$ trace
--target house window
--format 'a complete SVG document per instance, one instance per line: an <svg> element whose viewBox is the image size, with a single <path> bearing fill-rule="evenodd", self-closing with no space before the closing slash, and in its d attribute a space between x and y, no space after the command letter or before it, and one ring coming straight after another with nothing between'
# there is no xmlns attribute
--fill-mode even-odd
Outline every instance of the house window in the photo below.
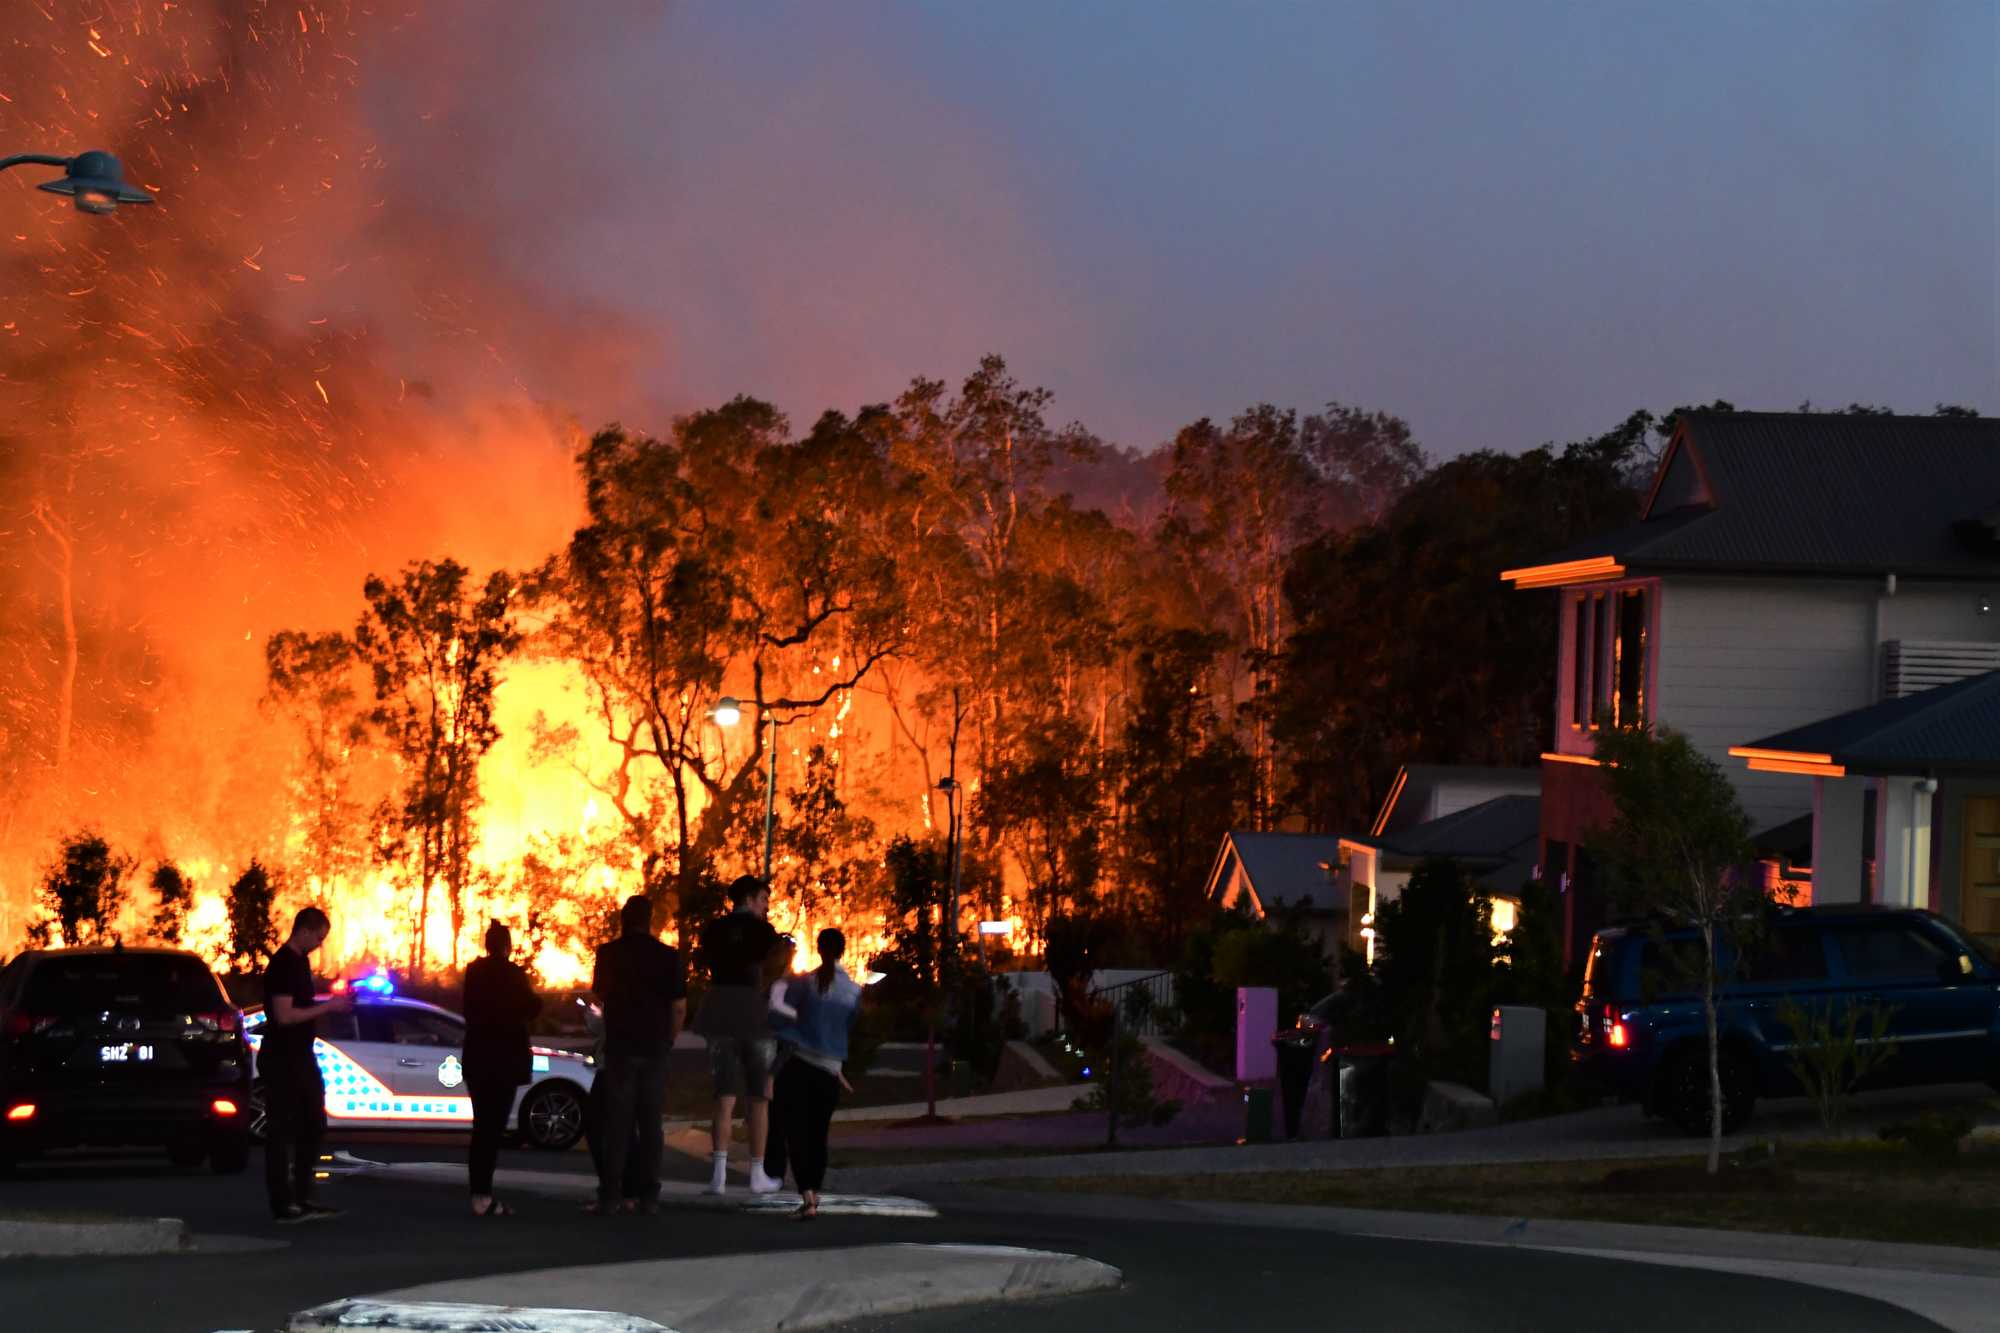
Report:
<svg viewBox="0 0 2000 1333"><path fill-rule="evenodd" d="M1627 588L1614 594L1616 609L1616 634L1612 675L1616 691L1611 701L1611 712L1614 723L1621 726L1635 725L1647 721L1646 676L1650 626L1647 591L1643 588Z"/></svg>
<svg viewBox="0 0 2000 1333"><path fill-rule="evenodd" d="M1576 731L1592 730L1608 717L1613 725L1628 726L1650 721L1649 670L1653 646L1651 587L1642 585L1573 594L1568 610L1569 657L1564 664L1569 726Z"/></svg>
<svg viewBox="0 0 2000 1333"><path fill-rule="evenodd" d="M1611 674L1608 669L1607 646L1609 627L1605 594L1597 593L1589 598L1592 630L1590 699L1593 701L1589 723L1593 728L1609 710L1611 689Z"/></svg>
<svg viewBox="0 0 2000 1333"><path fill-rule="evenodd" d="M1591 722L1589 699L1590 659L1589 655L1591 598L1586 595L1577 597L1572 605L1570 684L1570 723L1573 728L1581 730Z"/></svg>

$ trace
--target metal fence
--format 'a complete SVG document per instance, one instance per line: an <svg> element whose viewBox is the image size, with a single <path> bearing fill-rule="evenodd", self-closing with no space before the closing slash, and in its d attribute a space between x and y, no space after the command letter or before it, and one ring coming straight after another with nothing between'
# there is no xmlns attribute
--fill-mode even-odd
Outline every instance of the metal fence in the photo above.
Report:
<svg viewBox="0 0 2000 1333"><path fill-rule="evenodd" d="M1114 1006L1119 1031L1137 1036L1163 1036L1171 1028L1175 998L1174 975L1169 971L1161 971L1109 985L1093 984L1090 994L1093 998L1102 999Z"/></svg>

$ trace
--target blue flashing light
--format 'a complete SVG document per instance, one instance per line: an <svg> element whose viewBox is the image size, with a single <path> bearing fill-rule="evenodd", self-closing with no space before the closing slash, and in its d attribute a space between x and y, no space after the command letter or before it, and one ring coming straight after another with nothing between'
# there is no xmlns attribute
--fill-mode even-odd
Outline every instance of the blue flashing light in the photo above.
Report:
<svg viewBox="0 0 2000 1333"><path fill-rule="evenodd" d="M378 968L375 972L352 983L352 989L366 992L377 995L392 995L396 988L385 968Z"/></svg>

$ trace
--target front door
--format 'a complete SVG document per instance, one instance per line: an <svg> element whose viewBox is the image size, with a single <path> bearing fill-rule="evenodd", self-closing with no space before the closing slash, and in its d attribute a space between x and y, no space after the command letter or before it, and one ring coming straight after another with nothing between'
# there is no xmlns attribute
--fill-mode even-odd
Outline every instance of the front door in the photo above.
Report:
<svg viewBox="0 0 2000 1333"><path fill-rule="evenodd" d="M2000 947L2000 796L1978 796L1965 799L1960 892L1961 918L1966 929L1990 948Z"/></svg>

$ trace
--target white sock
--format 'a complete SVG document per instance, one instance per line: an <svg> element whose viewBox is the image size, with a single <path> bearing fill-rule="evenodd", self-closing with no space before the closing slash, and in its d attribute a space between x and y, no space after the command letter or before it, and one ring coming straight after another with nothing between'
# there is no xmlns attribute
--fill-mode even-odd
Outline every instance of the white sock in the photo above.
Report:
<svg viewBox="0 0 2000 1333"><path fill-rule="evenodd" d="M783 1180L772 1178L766 1173L760 1161L753 1163L750 1174L749 1190L753 1193L772 1193L782 1188Z"/></svg>
<svg viewBox="0 0 2000 1333"><path fill-rule="evenodd" d="M727 1182L728 1154L725 1152L712 1154L712 1174L708 1192L715 1194L725 1193Z"/></svg>

